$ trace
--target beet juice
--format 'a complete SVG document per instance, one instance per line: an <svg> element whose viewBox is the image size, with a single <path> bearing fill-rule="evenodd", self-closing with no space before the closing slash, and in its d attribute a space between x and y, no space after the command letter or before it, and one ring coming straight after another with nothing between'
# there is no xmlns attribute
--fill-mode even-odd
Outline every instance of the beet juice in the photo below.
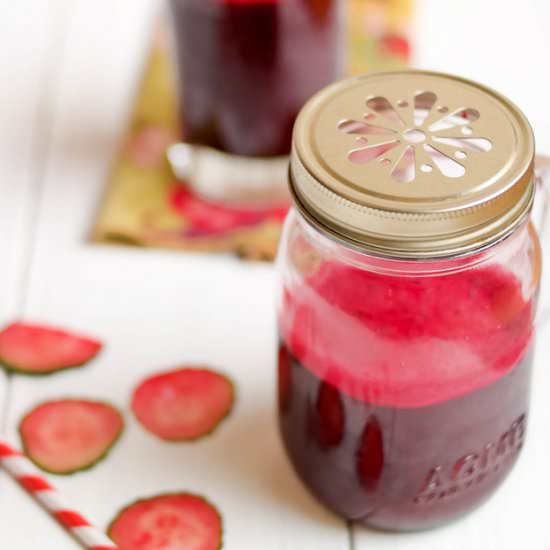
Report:
<svg viewBox="0 0 550 550"><path fill-rule="evenodd" d="M292 127L297 113L310 95L340 76L343 68L341 0L171 0L177 64L180 86L182 124L185 141L205 145L238 155L270 157L289 154Z"/></svg>
<svg viewBox="0 0 550 550"><path fill-rule="evenodd" d="M295 288L284 296L281 319L282 339L279 357L281 429L291 457L302 477L329 506L349 519L364 520L381 527L408 529L430 526L460 514L487 496L512 467L523 442L527 413L531 363L533 302L523 298L518 279L495 265L442 276L410 278L379 274L327 262L303 282L308 288Z"/></svg>
<svg viewBox="0 0 550 550"><path fill-rule="evenodd" d="M362 77L332 85L309 101L296 123L290 182L296 202L286 222L278 260L281 283L279 314L278 398L281 433L289 456L299 476L321 501L343 517L387 530L413 530L434 527L467 513L491 495L517 461L527 431L534 336L533 322L540 278L540 251L537 237L528 218L533 196L533 141L528 124L515 105L475 83L436 73L403 72ZM465 135L489 142L492 147L475 151ZM510 165L498 172L494 160L504 154ZM462 170L451 171L453 158L462 160ZM406 179L400 165L412 156ZM453 155L453 147L465 155Z"/></svg>

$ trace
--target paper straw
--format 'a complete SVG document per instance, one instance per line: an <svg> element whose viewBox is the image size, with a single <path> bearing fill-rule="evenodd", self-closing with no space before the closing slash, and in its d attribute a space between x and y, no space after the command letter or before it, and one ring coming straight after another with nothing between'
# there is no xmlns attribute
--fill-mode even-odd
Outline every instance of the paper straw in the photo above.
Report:
<svg viewBox="0 0 550 550"><path fill-rule="evenodd" d="M12 446L0 436L0 463L4 470L10 474L18 483L22 487L36 499L50 514L60 524L85 548L89 550L118 550L117 546L101 531L95 527L77 511L64 503L60 494L26 456Z"/></svg>

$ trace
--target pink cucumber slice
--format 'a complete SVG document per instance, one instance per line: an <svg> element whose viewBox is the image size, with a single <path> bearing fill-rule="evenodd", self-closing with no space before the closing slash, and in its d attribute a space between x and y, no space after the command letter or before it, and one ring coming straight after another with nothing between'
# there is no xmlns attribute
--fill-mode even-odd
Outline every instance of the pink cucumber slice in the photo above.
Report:
<svg viewBox="0 0 550 550"><path fill-rule="evenodd" d="M120 436L124 426L123 417L117 409L107 403L84 400L68 399L46 402L36 407L24 417L20 424L19 430L26 454L40 468L53 474L69 474L90 468L104 458Z"/></svg>
<svg viewBox="0 0 550 550"><path fill-rule="evenodd" d="M101 343L95 340L68 332L62 329L17 322L8 326L0 332L0 363L7 369L26 374L43 375L73 367L82 366L96 356L102 347Z"/></svg>
<svg viewBox="0 0 550 550"><path fill-rule="evenodd" d="M222 519L216 508L202 497L186 493L178 493L158 496L141 500L123 509L109 526L108 534L121 550L218 550L222 544Z"/></svg>
<svg viewBox="0 0 550 550"><path fill-rule="evenodd" d="M183 368L149 377L135 389L132 401L132 409L136 417L146 430L162 439L170 441L181 441L197 439L213 431L230 412L234 401L234 391L232 382L226 377L215 371L205 368Z"/></svg>

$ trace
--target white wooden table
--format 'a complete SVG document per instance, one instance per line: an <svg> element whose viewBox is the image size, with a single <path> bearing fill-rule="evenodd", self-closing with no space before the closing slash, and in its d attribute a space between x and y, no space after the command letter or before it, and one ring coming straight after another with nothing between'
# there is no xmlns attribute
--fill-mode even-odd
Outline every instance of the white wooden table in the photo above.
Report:
<svg viewBox="0 0 550 550"><path fill-rule="evenodd" d="M108 348L92 366L46 379L0 376L0 425L15 441L17 420L36 402L54 397L77 396L107 398L126 412L127 431L109 459L89 472L55 480L62 492L103 528L119 508L138 497L181 489L207 495L221 508L225 523L225 550L373 550L550 549L550 404L547 397L550 375L545 359L550 356L550 324L540 326L530 431L524 454L512 475L491 502L462 521L441 530L416 535L389 535L352 527L328 513L307 494L288 467L276 431L273 400L275 341L273 273L272 266L246 264L227 258L90 245L86 240L115 151L125 126L159 0L0 0L0 323L19 317L73 327L104 339ZM550 66L547 0L421 0L418 7L417 64L480 79L511 95L533 120L541 151L550 152ZM160 444L136 425L128 410L130 389L147 373L191 362L214 364L233 375L240 391L235 413L216 436L189 446ZM6 476L0 473L0 548L54 550L77 548L76 544Z"/></svg>

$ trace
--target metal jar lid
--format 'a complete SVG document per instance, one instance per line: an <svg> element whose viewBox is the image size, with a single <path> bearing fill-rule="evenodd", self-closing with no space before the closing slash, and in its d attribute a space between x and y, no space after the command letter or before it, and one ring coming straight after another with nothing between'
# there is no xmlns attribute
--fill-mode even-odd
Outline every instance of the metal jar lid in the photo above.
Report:
<svg viewBox="0 0 550 550"><path fill-rule="evenodd" d="M297 206L311 222L332 235L370 252L395 257L423 258L449 256L482 248L505 237L521 223L532 206L534 191L533 175L534 139L528 120L512 102L490 89L468 80L439 73L419 71L401 71L360 76L333 84L315 95L303 108L295 124L290 172L291 187Z"/></svg>

